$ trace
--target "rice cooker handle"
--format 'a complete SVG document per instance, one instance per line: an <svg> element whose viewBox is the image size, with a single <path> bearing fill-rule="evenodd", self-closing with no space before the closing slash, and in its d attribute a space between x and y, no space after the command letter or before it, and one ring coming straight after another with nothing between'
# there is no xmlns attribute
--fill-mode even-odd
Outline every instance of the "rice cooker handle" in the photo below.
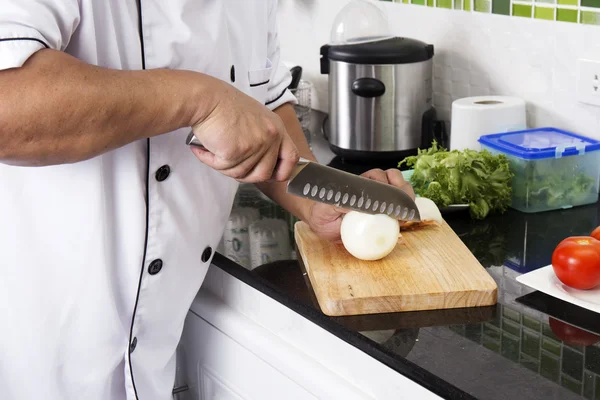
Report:
<svg viewBox="0 0 600 400"><path fill-rule="evenodd" d="M321 54L320 62L320 66L321 74L323 74L328 75L330 71L329 60L329 50L330 46L328 45L323 45L320 49L320 56Z"/></svg>
<svg viewBox="0 0 600 400"><path fill-rule="evenodd" d="M386 89L384 83L377 79L371 78L360 78L355 80L352 84L351 88L353 93L358 96L368 98L380 97L384 94Z"/></svg>

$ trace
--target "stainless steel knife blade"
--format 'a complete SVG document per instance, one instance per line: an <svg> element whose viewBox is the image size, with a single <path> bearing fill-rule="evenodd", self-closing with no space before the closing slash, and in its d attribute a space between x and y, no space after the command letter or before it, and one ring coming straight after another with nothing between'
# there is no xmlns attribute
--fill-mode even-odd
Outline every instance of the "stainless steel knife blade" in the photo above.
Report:
<svg viewBox="0 0 600 400"><path fill-rule="evenodd" d="M415 203L406 192L396 187L313 162L301 157L287 184L286 191L290 194L342 208L372 214L385 214L398 220L419 222L421 219L419 211ZM205 148L191 131L186 140L187 145Z"/></svg>
<svg viewBox="0 0 600 400"><path fill-rule="evenodd" d="M301 160L295 170L287 185L287 192L294 195L346 209L371 214L385 214L398 220L419 222L421 219L419 211L414 201L408 194L399 188L363 177L306 160Z"/></svg>

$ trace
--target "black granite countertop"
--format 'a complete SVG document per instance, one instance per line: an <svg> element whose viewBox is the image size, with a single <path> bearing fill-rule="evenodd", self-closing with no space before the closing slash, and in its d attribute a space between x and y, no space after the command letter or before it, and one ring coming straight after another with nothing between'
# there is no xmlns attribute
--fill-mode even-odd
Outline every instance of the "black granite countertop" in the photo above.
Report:
<svg viewBox="0 0 600 400"><path fill-rule="evenodd" d="M494 306L459 309L343 317L328 317L321 312L305 274L291 247L289 257L244 266L220 254L213 259L215 265L261 291L390 367L444 398L453 399L587 399L600 400L600 335L595 340L589 332L600 333L600 319L599 315L532 290L516 281L518 275L550 264L552 251L559 241L570 235L586 235L600 223L600 204L537 214L525 214L511 210L502 215L493 215L482 221L472 221L467 213L462 212L443 216L498 284L498 304ZM331 153L320 129L326 115L313 111L311 115L310 141L316 157L322 163L358 174L375 167L388 168L396 165L363 165L347 164ZM262 217L283 219L289 228L290 242L293 246L292 227L295 219L251 187L242 186L234 207L248 207L257 209ZM566 321L572 330L567 336L559 331Z"/></svg>

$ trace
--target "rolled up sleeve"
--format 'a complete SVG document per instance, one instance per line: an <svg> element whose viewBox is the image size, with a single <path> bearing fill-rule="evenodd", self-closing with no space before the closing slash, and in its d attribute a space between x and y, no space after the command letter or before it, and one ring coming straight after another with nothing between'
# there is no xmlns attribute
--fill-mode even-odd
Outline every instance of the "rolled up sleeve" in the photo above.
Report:
<svg viewBox="0 0 600 400"><path fill-rule="evenodd" d="M42 49L47 48L63 51L67 46L71 37L80 22L80 9L79 0L0 0L0 70L20 67L36 52Z"/></svg>
<svg viewBox="0 0 600 400"><path fill-rule="evenodd" d="M269 59L271 60L273 67L266 100L266 105L269 109L273 110L286 103L297 104L297 100L293 94L287 89L291 82L292 78L290 71L281 60L280 44L278 36L277 13L277 0L271 0L269 20L268 45Z"/></svg>

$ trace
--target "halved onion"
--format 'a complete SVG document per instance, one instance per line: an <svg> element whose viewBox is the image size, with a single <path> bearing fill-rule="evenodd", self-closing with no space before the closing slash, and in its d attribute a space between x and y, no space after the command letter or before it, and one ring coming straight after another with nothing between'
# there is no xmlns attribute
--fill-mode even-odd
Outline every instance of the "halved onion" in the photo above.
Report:
<svg viewBox="0 0 600 400"><path fill-rule="evenodd" d="M436 204L431 200L427 198L423 197L415 197L415 203L419 211L421 217L421 221L426 222L433 222L439 224L443 224L443 219L440 211Z"/></svg>
<svg viewBox="0 0 600 400"><path fill-rule="evenodd" d="M431 200L427 198L421 197L417 197L415 201L421 217L421 222L407 221L403 221L401 224L401 230L406 230L417 229L424 226L438 225L438 226L443 224L443 219L440 211L436 204Z"/></svg>
<svg viewBox="0 0 600 400"><path fill-rule="evenodd" d="M371 261L381 259L390 254L398 243L400 235L399 224L398 220L383 214L372 215L355 211L352 211L344 215L341 226L341 237L343 245L350 254L359 259Z"/></svg>

